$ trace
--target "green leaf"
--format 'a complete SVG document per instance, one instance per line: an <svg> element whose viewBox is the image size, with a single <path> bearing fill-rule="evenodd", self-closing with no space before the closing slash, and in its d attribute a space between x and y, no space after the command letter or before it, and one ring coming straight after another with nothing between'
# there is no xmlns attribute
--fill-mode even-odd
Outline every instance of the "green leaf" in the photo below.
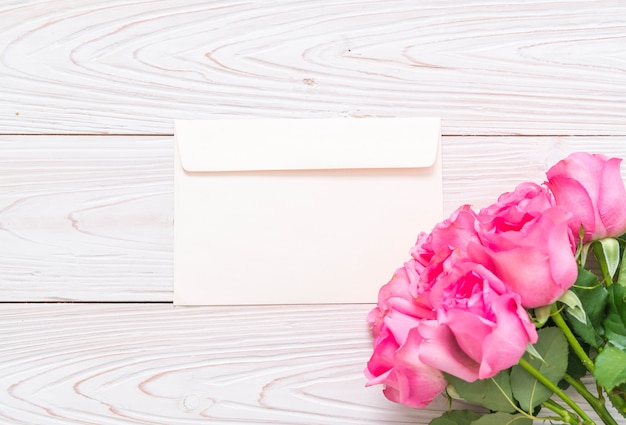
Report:
<svg viewBox="0 0 626 425"><path fill-rule="evenodd" d="M604 342L602 336L604 334L603 321L608 300L608 292L606 288L600 284L598 277L593 273L583 268L579 267L577 280L570 290L578 297L586 314L586 321L583 323L572 315L572 313L567 307L565 316L573 332L585 342L590 345L597 348L603 345Z"/></svg>
<svg viewBox="0 0 626 425"><path fill-rule="evenodd" d="M617 239L613 238L605 238L598 241L601 245L604 256L604 260L607 266L610 276L614 277L618 267L620 260L620 248Z"/></svg>
<svg viewBox="0 0 626 425"><path fill-rule="evenodd" d="M532 425L533 421L527 417L520 414L513 415L505 413L499 413L487 414L474 421L470 425Z"/></svg>
<svg viewBox="0 0 626 425"><path fill-rule="evenodd" d="M555 327L549 327L538 330L539 339L535 345L535 347L544 360L535 358L526 353L523 356L550 381L556 385L563 377L567 369L568 345L564 335L561 330ZM552 391L547 388L520 366L516 365L511 370L511 384L514 397L518 400L521 408L528 412L532 412L534 408L551 397Z"/></svg>
<svg viewBox="0 0 626 425"><path fill-rule="evenodd" d="M594 376L599 384L610 391L617 386L626 382L626 351L620 349L610 345L607 345L601 353L599 353L595 360L595 365Z"/></svg>
<svg viewBox="0 0 626 425"><path fill-rule="evenodd" d="M470 383L452 375L446 375L446 379L454 388L456 392L460 397L469 402L478 404L490 410L504 412L514 412L515 410L510 380L510 373L508 369L499 373L491 379L479 380Z"/></svg>
<svg viewBox="0 0 626 425"><path fill-rule="evenodd" d="M626 349L626 286L613 284L608 289L608 311L605 319L603 323L605 336L609 341L610 343L619 348Z"/></svg>
<svg viewBox="0 0 626 425"><path fill-rule="evenodd" d="M626 384L621 384L613 390L608 393L611 403L618 413L619 413L626 418Z"/></svg>
<svg viewBox="0 0 626 425"><path fill-rule="evenodd" d="M453 410L446 412L439 417L434 419L429 422L429 425L471 425L472 421L476 420L482 416L481 414L468 410Z"/></svg>

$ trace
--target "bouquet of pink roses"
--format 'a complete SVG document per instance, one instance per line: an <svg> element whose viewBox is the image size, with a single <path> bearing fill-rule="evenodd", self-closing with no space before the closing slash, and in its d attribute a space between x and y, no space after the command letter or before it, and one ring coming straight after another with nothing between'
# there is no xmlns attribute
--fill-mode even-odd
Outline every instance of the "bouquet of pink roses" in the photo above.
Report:
<svg viewBox="0 0 626 425"><path fill-rule="evenodd" d="M384 395L393 401L417 408L425 407L440 393L481 405L488 413L465 410L452 410L431 421L431 425L532 424L533 420L570 424L594 424L588 413L564 391L570 387L579 393L605 424L618 425L607 407L607 398L619 414L626 415L626 241L620 237L626 230L626 191L620 175L620 159L577 152L555 165L548 171L546 184L523 183L512 192L501 195L496 203L475 213L468 205L460 207L446 220L436 225L430 234L421 233L410 253L411 257L380 290L377 305L368 316L374 338L374 350L365 372L369 385L384 384ZM587 373L595 379L597 391L589 390L580 380ZM597 259L595 268L586 265L589 252Z"/></svg>

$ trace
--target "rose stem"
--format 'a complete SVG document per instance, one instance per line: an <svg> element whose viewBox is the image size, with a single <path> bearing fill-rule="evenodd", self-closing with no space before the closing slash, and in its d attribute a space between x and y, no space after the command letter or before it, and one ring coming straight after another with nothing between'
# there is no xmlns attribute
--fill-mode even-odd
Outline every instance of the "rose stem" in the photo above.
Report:
<svg viewBox="0 0 626 425"><path fill-rule="evenodd" d="M605 424L610 425L618 425L606 408L603 399L599 399L589 392L582 382L574 378L567 374L565 374L564 379L580 394L581 394L601 418Z"/></svg>
<svg viewBox="0 0 626 425"><path fill-rule="evenodd" d="M595 423L579 405L575 402L556 385L549 380L527 360L522 357L519 361L519 365L529 373L542 384L560 398L578 414L583 420L585 425L595 425Z"/></svg>
<svg viewBox="0 0 626 425"><path fill-rule="evenodd" d="M582 363L589 372L593 373L595 368L594 364L580 344L560 313L555 304L553 304L552 309L551 316L555 324L561 329L574 352L578 356Z"/></svg>
<svg viewBox="0 0 626 425"><path fill-rule="evenodd" d="M542 403L542 407L543 406L549 409L558 414L561 419L565 422L571 425L579 425L580 423L579 417L570 412L551 399L548 399Z"/></svg>

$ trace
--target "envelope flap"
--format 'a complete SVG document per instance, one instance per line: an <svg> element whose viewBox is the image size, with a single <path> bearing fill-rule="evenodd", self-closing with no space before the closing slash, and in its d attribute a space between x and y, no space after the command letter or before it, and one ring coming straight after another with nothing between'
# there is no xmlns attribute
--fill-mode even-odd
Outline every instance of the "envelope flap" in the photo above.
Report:
<svg viewBox="0 0 626 425"><path fill-rule="evenodd" d="M347 118L343 119L266 119L244 120L175 120L175 133L178 152L182 167L189 172L331 169L384 168L416 168L429 167L435 163L440 135L440 121L436 118Z"/></svg>

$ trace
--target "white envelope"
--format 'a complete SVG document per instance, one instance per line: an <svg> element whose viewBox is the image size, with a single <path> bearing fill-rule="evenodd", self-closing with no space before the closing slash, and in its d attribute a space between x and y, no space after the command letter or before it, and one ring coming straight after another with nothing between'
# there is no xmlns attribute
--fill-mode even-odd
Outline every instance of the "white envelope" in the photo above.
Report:
<svg viewBox="0 0 626 425"><path fill-rule="evenodd" d="M434 118L345 118L341 119L284 119L175 121L175 168L174 303L180 305L301 304L317 303L375 303L379 289L406 260L419 232L428 231L442 218L443 210L439 120Z"/></svg>

